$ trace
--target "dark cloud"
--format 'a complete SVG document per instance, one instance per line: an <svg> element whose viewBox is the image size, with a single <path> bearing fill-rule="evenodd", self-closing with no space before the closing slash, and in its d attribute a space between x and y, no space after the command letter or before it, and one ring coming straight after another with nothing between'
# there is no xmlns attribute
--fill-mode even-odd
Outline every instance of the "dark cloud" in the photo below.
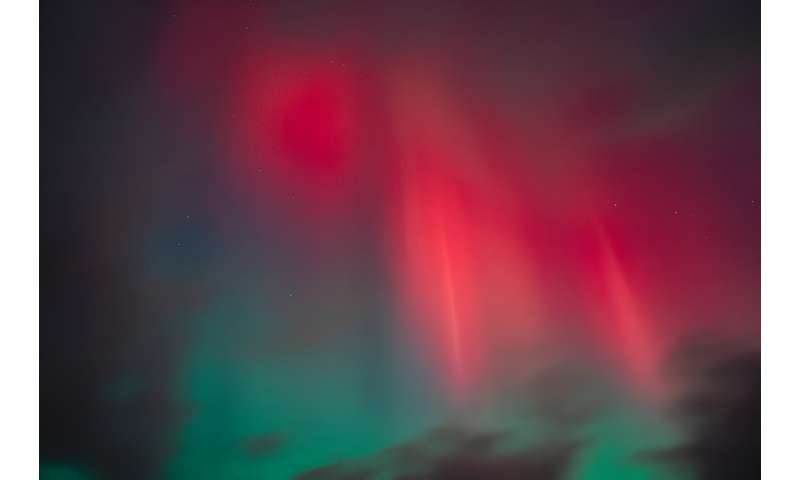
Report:
<svg viewBox="0 0 800 480"><path fill-rule="evenodd" d="M584 429L606 413L615 394L599 386L610 383L579 368L566 368L562 365L541 371L521 389L509 395L512 400L505 405L516 412L516 429L488 431L451 424L435 429L414 441L390 448L370 458L341 462L310 471L296 478L330 480L392 478L408 480L429 479L561 479L576 464L579 452L588 451L593 444L614 440L586 435ZM666 365L668 373L674 376L681 393L662 412L683 428L685 441L668 448L640 450L630 459L636 462L661 464L673 471L692 471L701 479L738 478L758 478L760 463L759 419L760 415L760 354L757 350L689 342L683 345L671 356ZM543 427L537 440L525 439L520 433Z"/></svg>
<svg viewBox="0 0 800 480"><path fill-rule="evenodd" d="M556 480L563 477L576 453L584 445L577 441L553 443L544 445L533 445L520 449L510 450L505 446L511 434L495 432L483 432L452 426L446 426L435 430L415 441L392 448L371 459L349 463L344 462L310 471L299 476L298 480L339 480L385 478L393 478L409 480L433 479L440 480L500 479Z"/></svg>
<svg viewBox="0 0 800 480"><path fill-rule="evenodd" d="M500 479L556 480L563 477L580 445L574 443L564 445L535 448L512 454L505 455L482 452L476 455L468 451L464 452L460 451L442 458L427 472L417 475L410 475L400 478L415 479L463 480L476 479Z"/></svg>
<svg viewBox="0 0 800 480"><path fill-rule="evenodd" d="M359 470L337 464L316 469L300 475L295 478L298 480L367 480L372 478L374 472L370 470Z"/></svg>
<svg viewBox="0 0 800 480"><path fill-rule="evenodd" d="M284 438L277 434L266 434L264 435L247 439L242 443L242 447L247 454L254 457L260 457L272 454L273 453L284 444Z"/></svg>
<svg viewBox="0 0 800 480"><path fill-rule="evenodd" d="M694 344L680 351L673 361L673 370L683 384L684 391L673 407L674 413L687 429L690 438L685 444L669 449L642 452L637 456L638 460L686 464L696 471L700 479L719 479L723 478L754 479L760 477L760 351L752 349L735 349L718 345Z"/></svg>
<svg viewBox="0 0 800 480"><path fill-rule="evenodd" d="M590 444L579 431L600 414L606 404L599 386L601 377L575 365L558 364L545 366L521 385L504 393L499 401L515 418L515 427L506 429L486 429L455 422L443 425L412 441L392 447L371 457L322 467L300 475L299 480L330 480L392 478L410 480L433 479L511 479L554 480L563 478L580 451ZM534 431L544 435L541 441L526 436Z"/></svg>

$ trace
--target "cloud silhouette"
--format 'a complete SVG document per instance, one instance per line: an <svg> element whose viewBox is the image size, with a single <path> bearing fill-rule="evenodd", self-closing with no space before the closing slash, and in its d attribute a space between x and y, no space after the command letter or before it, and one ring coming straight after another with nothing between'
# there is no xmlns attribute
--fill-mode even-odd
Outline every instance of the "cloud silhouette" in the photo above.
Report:
<svg viewBox="0 0 800 480"><path fill-rule="evenodd" d="M510 433L483 432L452 426L446 426L434 430L415 441L392 448L379 454L375 458L352 462L343 462L313 470L296 477L301 480L340 480L386 478L394 478L407 480L428 479L444 480L457 479L465 480L491 478L542 480L554 480L562 478L575 454L584 445L577 441L539 445L532 445L519 449L510 450L506 448Z"/></svg>
<svg viewBox="0 0 800 480"><path fill-rule="evenodd" d="M638 460L689 465L697 474L699 479L717 479L724 478L753 479L760 478L760 352L753 349L735 349L718 345L696 344L682 350L673 363L674 372L684 382L684 394L680 396L673 406L675 416L687 429L689 441L675 448L646 451L637 455Z"/></svg>

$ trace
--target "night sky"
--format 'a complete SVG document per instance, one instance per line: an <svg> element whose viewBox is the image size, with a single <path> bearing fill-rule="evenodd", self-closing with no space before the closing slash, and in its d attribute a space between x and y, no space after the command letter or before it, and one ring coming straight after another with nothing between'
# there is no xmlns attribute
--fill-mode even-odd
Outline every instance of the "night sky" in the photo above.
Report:
<svg viewBox="0 0 800 480"><path fill-rule="evenodd" d="M758 478L760 465L760 3L715 1L526 2L300 2L234 1L92 2L43 2L41 10L41 137L40 474L42 479L444 479L625 480Z"/></svg>

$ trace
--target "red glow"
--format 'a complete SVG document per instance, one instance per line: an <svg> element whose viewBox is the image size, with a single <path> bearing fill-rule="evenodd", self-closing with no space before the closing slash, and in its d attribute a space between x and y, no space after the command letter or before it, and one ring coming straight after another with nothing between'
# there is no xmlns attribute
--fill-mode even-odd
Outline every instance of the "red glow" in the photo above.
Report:
<svg viewBox="0 0 800 480"><path fill-rule="evenodd" d="M343 194L352 178L352 171L357 153L355 113L356 109L353 91L354 81L352 75L338 66L318 57L297 55L285 58L278 53L259 57L244 69L242 86L235 93L233 109L232 132L242 151L247 152L257 164L250 167L254 170L263 169L281 187L300 194L315 205L320 206L334 202Z"/></svg>
<svg viewBox="0 0 800 480"><path fill-rule="evenodd" d="M398 75L395 114L395 125L402 166L395 224L391 236L398 240L393 266L400 273L400 286L412 308L412 333L430 346L434 355L442 358L444 373L455 397L459 398L493 380L489 377L507 368L517 352L528 351L536 340L539 312L531 268L530 248L523 246L516 192L505 187L501 176L486 170L469 171L465 164L480 170L486 161L474 138L480 134L452 108L454 104L432 75L426 72L414 71Z"/></svg>
<svg viewBox="0 0 800 480"><path fill-rule="evenodd" d="M695 169L694 165L708 166L706 141L727 133L715 129L698 140L670 123L688 113L680 107L667 114L645 115L638 111L646 89L636 64L588 71L553 61L554 71L530 67L530 85L508 84L505 74L487 79L473 65L497 66L494 58L482 58L468 29L455 29L447 44L431 48L388 46L384 56L369 45L370 31L319 37L290 34L266 20L260 34L240 28L258 15L217 2L181 3L177 20L168 26L160 53L168 88L199 97L221 85L219 113L231 150L224 170L257 196L257 204L313 226L300 234L316 239L344 231L386 233L386 264L395 281L393 295L412 340L422 346L453 397L462 397L529 362L531 353L572 335L611 357L639 390L649 394L661 390L659 368L670 338L705 322L732 300L754 309L758 298L741 299L741 286L757 276L731 259L730 253L709 246L723 236L733 238L740 231L737 212L709 194L715 168ZM676 322L663 320L675 312L691 312ZM735 100L721 95L721 104L736 105ZM723 164L728 152L716 153ZM752 258L748 268L758 270Z"/></svg>
<svg viewBox="0 0 800 480"><path fill-rule="evenodd" d="M606 323L602 327L608 330L605 336L610 339L612 350L619 353L622 367L630 373L633 380L646 392L656 398L663 388L659 374L661 346L651 331L654 322L646 317L634 294L605 228L597 223L596 231L600 249L601 279L604 295L604 304L600 308L601 315L606 315Z"/></svg>

